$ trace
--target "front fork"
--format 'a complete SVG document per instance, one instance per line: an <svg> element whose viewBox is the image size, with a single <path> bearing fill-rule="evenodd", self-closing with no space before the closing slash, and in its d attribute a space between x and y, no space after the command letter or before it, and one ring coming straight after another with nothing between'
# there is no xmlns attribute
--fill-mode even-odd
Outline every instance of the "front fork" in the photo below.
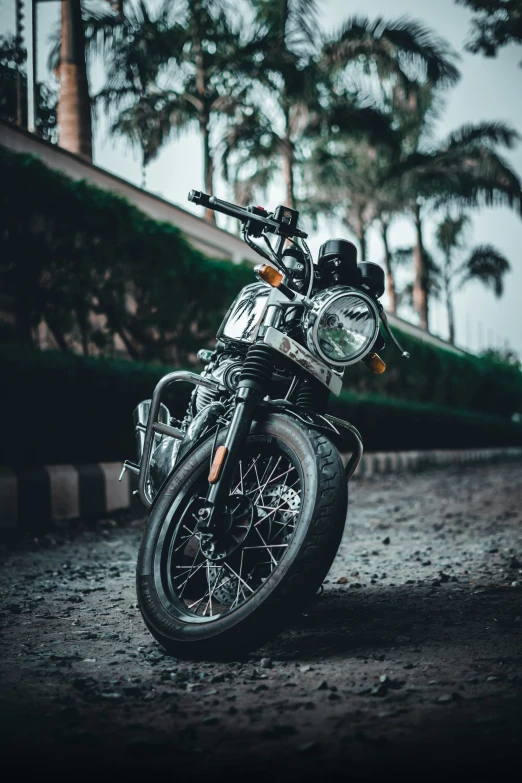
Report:
<svg viewBox="0 0 522 783"><path fill-rule="evenodd" d="M236 396L234 412L223 445L216 450L209 474L209 488L206 500L199 512L198 528L202 533L219 535L224 510L232 489L231 485L235 469L249 433L256 409L262 401L272 374L273 364L273 350L263 344L257 344L250 348L243 366Z"/></svg>

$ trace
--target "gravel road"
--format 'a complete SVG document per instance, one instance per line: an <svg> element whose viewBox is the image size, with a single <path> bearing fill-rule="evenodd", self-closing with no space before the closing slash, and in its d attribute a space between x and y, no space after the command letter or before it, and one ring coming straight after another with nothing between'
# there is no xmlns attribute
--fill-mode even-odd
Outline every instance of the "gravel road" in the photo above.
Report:
<svg viewBox="0 0 522 783"><path fill-rule="evenodd" d="M452 468L353 482L345 537L322 594L287 632L249 658L228 663L187 663L165 656L141 623L134 590L134 563L143 521L129 517L67 527L40 538L4 548L1 554L2 638L0 645L2 677L0 719L3 764L46 777L50 769L79 781L117 766L128 778L166 772L177 779L324 780L329 778L494 780L513 763L519 774L522 757L522 494L520 462L488 466Z"/></svg>

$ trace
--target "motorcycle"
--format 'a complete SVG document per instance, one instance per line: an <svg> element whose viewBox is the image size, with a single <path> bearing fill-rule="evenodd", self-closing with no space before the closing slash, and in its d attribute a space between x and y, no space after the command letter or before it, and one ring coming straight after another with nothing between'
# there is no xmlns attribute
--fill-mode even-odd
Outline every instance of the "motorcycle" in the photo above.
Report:
<svg viewBox="0 0 522 783"><path fill-rule="evenodd" d="M378 374L386 369L377 352L385 346L381 329L407 357L392 333L379 299L385 290L384 272L376 263L358 263L356 246L344 239L330 239L322 245L315 263L305 241L308 235L297 227L299 212L281 205L272 214L260 206L244 208L197 191L189 192L189 201L242 221L244 241L265 260L254 270L258 281L246 286L235 299L218 331L215 350L199 350L198 357L205 366L202 372L175 371L160 379L150 399L139 404L134 413L138 463L126 461L123 467L138 475L138 495L150 514L140 547L137 565L137 596L144 622L153 636L167 651L180 657L198 658L231 655L257 647L277 632L317 593L331 566L341 540L347 514L348 484L362 456L362 437L353 425L327 413L328 395L340 395L344 370L360 360ZM179 382L194 384L184 419L175 420L162 400L169 385ZM351 456L344 468L342 458L347 437L351 443Z"/></svg>

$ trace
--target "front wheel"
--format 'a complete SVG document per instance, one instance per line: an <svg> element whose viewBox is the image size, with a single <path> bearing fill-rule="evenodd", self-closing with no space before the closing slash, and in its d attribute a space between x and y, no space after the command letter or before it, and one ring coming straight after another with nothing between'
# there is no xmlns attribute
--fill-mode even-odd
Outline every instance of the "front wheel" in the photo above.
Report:
<svg viewBox="0 0 522 783"><path fill-rule="evenodd" d="M199 508L203 506L208 486L207 479L214 441L212 437L201 443L167 483L153 509L141 543L137 569L137 588L139 605L146 624L153 636L170 652L180 657L235 656L259 645L291 621L296 612L315 593L327 574L339 546L347 511L347 489L341 458L335 446L322 434L286 416L275 414L254 427L241 453L224 514L223 534L215 541L200 533L197 527ZM217 445L225 440L222 432Z"/></svg>

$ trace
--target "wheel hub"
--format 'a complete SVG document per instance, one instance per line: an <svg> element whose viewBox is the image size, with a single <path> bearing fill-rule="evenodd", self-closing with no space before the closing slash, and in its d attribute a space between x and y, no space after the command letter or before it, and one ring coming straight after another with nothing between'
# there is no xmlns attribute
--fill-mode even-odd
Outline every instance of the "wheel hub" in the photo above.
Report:
<svg viewBox="0 0 522 783"><path fill-rule="evenodd" d="M223 560L243 544L251 529L254 518L254 507L252 501L246 494L237 494L230 495L221 520L221 530L216 534L202 534L200 544L201 552L208 560L215 561Z"/></svg>

